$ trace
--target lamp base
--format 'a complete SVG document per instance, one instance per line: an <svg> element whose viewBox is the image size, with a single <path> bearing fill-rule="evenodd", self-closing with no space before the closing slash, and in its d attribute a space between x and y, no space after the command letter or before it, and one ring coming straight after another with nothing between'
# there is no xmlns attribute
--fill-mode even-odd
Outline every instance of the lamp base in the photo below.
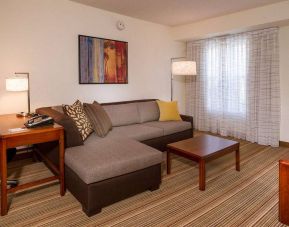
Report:
<svg viewBox="0 0 289 227"><path fill-rule="evenodd" d="M15 115L18 117L27 117L31 116L31 113L24 112L20 112Z"/></svg>

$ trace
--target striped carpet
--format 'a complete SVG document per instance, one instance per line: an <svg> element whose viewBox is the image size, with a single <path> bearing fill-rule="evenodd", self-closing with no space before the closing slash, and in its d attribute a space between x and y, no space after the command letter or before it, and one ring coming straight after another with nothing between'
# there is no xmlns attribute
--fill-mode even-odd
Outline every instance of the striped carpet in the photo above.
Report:
<svg viewBox="0 0 289 227"><path fill-rule="evenodd" d="M177 156L173 156L172 169L172 175L166 176L163 172L163 181L159 190L152 192L148 191L112 205L103 209L101 213L89 218L82 212L80 204L68 191L65 197L59 197L59 187L57 183L47 185L12 195L8 200L12 201L8 215L0 218L0 226L134 226L266 226L282 226L278 221L278 159L289 159L289 149L283 148L272 148L251 143L241 140L241 172L235 171L235 161L233 153L207 163L207 184L206 191L202 192L198 190L198 169L196 164ZM41 163L34 163L29 160L14 162L9 165L10 178L16 177L20 178L22 182L26 182L51 175L48 169Z"/></svg>

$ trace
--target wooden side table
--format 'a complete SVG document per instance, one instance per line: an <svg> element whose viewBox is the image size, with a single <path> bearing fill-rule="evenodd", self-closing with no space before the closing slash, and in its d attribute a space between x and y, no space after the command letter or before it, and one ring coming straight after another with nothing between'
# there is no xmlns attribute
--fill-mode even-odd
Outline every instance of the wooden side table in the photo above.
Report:
<svg viewBox="0 0 289 227"><path fill-rule="evenodd" d="M280 160L279 163L279 221L284 224L289 225L289 161L287 160Z"/></svg>
<svg viewBox="0 0 289 227"><path fill-rule="evenodd" d="M52 126L47 126L31 129L25 129L19 132L11 132L10 129L19 128L24 128L24 124L29 118L19 118L15 115L0 115L0 162L1 184L1 216L6 215L8 211L7 194L38 185L52 181L59 180L60 184L60 195L64 196L66 191L65 187L64 176L64 130L62 126L55 124ZM13 188L7 189L7 149L25 145L35 144L47 142L52 141L59 141L59 167L51 166L51 167L56 173L56 175L51 177L20 185ZM53 165L52 163L48 163L46 164Z"/></svg>

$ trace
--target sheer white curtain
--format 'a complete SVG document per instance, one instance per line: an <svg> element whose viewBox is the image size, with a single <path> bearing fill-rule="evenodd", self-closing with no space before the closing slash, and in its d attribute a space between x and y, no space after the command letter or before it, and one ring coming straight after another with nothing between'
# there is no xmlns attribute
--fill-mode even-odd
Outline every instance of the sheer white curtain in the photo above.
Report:
<svg viewBox="0 0 289 227"><path fill-rule="evenodd" d="M231 136L244 139L266 145L278 146L279 140L279 117L280 113L279 94L279 70L278 47L278 28L271 28L263 30L219 37L190 42L187 45L187 54L188 58L197 62L197 76L186 78L186 108L187 114L193 115L196 130L209 131L226 136Z"/></svg>

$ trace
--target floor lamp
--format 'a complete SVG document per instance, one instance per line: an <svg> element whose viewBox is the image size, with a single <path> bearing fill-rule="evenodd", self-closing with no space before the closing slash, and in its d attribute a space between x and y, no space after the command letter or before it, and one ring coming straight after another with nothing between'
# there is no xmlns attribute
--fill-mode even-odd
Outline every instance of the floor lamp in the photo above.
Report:
<svg viewBox="0 0 289 227"><path fill-rule="evenodd" d="M185 60L177 61L175 60L182 59L186 59L184 58L172 58L171 61L171 101L173 101L173 77L176 76L191 76L196 75L196 62L192 61Z"/></svg>
<svg viewBox="0 0 289 227"><path fill-rule="evenodd" d="M20 117L25 117L30 115L30 90L29 77L29 73L25 73L19 72L21 73L15 73L15 76L7 78L6 81L6 89L7 91L18 92L27 91L27 97L28 109L27 107L28 112L23 112L17 113L17 116Z"/></svg>

